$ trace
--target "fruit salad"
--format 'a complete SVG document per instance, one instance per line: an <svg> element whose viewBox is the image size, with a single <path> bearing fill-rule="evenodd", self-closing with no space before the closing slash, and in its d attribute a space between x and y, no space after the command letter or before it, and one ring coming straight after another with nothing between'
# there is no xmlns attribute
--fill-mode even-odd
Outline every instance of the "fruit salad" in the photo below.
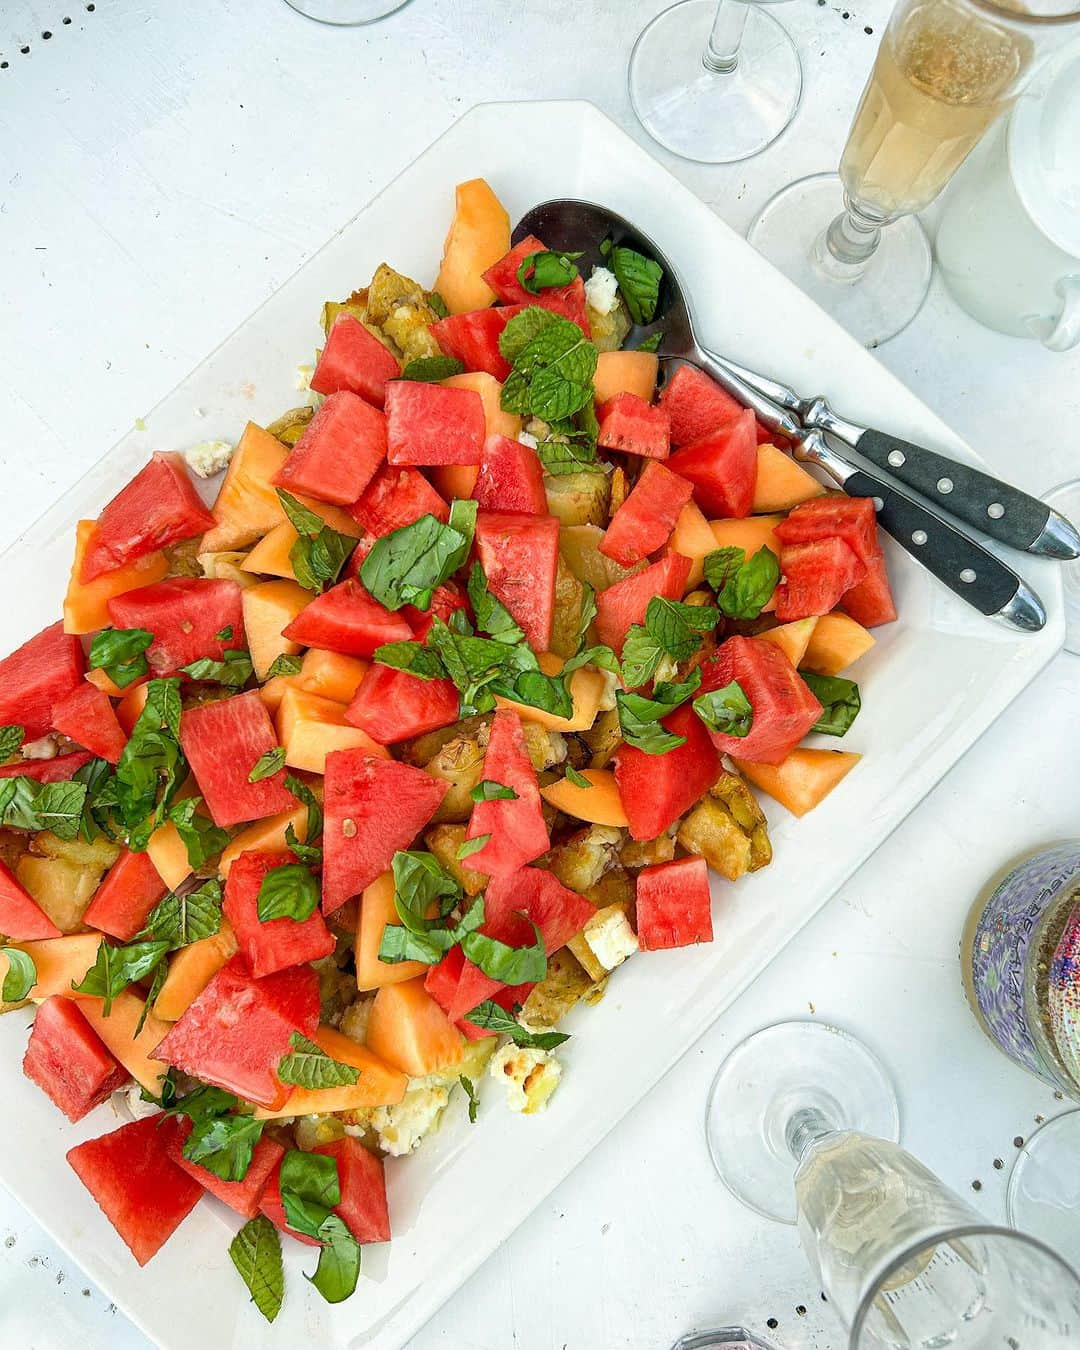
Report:
<svg viewBox="0 0 1080 1350"><path fill-rule="evenodd" d="M532 236L511 247L509 218L488 183L461 183L438 277L417 282L382 264L367 285L323 306L321 348L303 376L306 400L266 426L214 429L239 438L156 452L93 520L78 521L63 615L0 662L0 1009L34 1011L22 1070L72 1123L96 1112L102 1130L66 1157L139 1265L151 1259L206 1193L240 1216L230 1255L260 1312L272 1322L284 1298L283 1242L311 1246L309 1278L330 1303L354 1293L364 1245L392 1239L385 1176L434 1131L453 1098L472 1123L487 1110L540 1111L559 1085L570 1010L597 1002L622 965L713 939L712 895L771 862L764 796L798 816L812 809L856 766L859 755L820 739L845 737L861 709L850 668L895 614L871 502L831 494L704 372L621 343L654 317L662 274L655 261L615 246L589 275Z"/></svg>

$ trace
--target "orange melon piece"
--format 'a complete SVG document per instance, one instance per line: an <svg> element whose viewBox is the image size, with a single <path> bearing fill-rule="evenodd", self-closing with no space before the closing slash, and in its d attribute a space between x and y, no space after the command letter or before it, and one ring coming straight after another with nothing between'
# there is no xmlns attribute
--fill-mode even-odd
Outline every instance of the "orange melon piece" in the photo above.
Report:
<svg viewBox="0 0 1080 1350"><path fill-rule="evenodd" d="M582 731L591 728L596 719L600 701L607 687L607 682L602 672L580 668L570 675L569 690L572 701L572 714L568 719L498 696L494 698L498 707L513 709L524 720L533 722L552 730L565 731ZM551 653L540 653L537 658L541 669L546 675L557 675L562 669L565 660Z"/></svg>
<svg viewBox="0 0 1080 1350"><path fill-rule="evenodd" d="M227 920L223 920L219 933L197 941L177 951L170 957L168 973L154 1004L154 1014L165 1022L177 1021L205 988L213 977L238 951L236 938Z"/></svg>
<svg viewBox="0 0 1080 1350"><path fill-rule="evenodd" d="M491 187L482 177L457 184L455 195L455 213L444 243L443 256L435 287L452 315L491 305L496 297L481 275L510 250L510 222L508 214Z"/></svg>
<svg viewBox="0 0 1080 1350"><path fill-rule="evenodd" d="M115 710L119 723L129 737L145 706L148 692L147 683L129 686Z"/></svg>
<svg viewBox="0 0 1080 1350"><path fill-rule="evenodd" d="M840 674L875 645L875 638L868 630L845 614L833 612L820 617L800 663L807 671L830 676Z"/></svg>
<svg viewBox="0 0 1080 1350"><path fill-rule="evenodd" d="M145 999L128 989L113 998L110 1015L104 1016L104 1001L96 998L80 1000L80 1010L112 1054L140 1085L155 1096L160 1094L160 1082L168 1067L150 1056L171 1028L152 1011L146 1014L144 1024L136 1036L135 1029L144 1013Z"/></svg>
<svg viewBox="0 0 1080 1350"><path fill-rule="evenodd" d="M288 826L292 825L299 842L305 842L307 835L307 808L299 801L294 808L256 822L236 834L222 853L218 866L219 873L227 879L232 863L245 851L265 852L278 852L288 849L286 838Z"/></svg>
<svg viewBox="0 0 1080 1350"><path fill-rule="evenodd" d="M260 697L272 717L276 712L287 689L296 685L298 677L278 675L273 677L259 688Z"/></svg>
<svg viewBox="0 0 1080 1350"><path fill-rule="evenodd" d="M596 404L603 404L620 392L632 393L651 404L655 393L658 371L658 357L653 353L637 351L611 351L600 352L593 380Z"/></svg>
<svg viewBox="0 0 1080 1350"><path fill-rule="evenodd" d="M245 572L270 575L295 580L295 574L289 554L298 537L298 533L287 518L283 519L259 540L241 563L241 567ZM364 531L353 518L339 507L295 494L302 503L319 516L333 529L352 538L359 538Z"/></svg>
<svg viewBox="0 0 1080 1350"><path fill-rule="evenodd" d="M503 385L488 372L467 372L444 379L441 383L447 387L471 390L479 394L484 410L486 435L499 434L516 440L521 430L521 418L502 409L500 400ZM477 466L457 466L475 468Z"/></svg>
<svg viewBox="0 0 1080 1350"><path fill-rule="evenodd" d="M798 667L803 659L818 620L816 616L790 622L756 635L759 640L768 642L780 648L788 658L794 667Z"/></svg>
<svg viewBox="0 0 1080 1350"><path fill-rule="evenodd" d="M188 858L187 849L175 825L170 821L152 832L147 845L147 853L161 879L172 892L193 872Z"/></svg>
<svg viewBox="0 0 1080 1350"><path fill-rule="evenodd" d="M398 1103L403 1099L408 1085L407 1076L373 1054L370 1050L330 1027L321 1025L314 1037L317 1044L335 1061L357 1068L360 1072L355 1084L323 1089L294 1088L284 1105L277 1110L259 1107L255 1112L256 1119L266 1119L357 1110Z"/></svg>
<svg viewBox="0 0 1080 1350"><path fill-rule="evenodd" d="M751 784L770 795L797 816L803 816L821 802L854 767L861 757L858 753L805 748L796 748L778 765L774 766L734 759L735 766Z"/></svg>
<svg viewBox="0 0 1080 1350"><path fill-rule="evenodd" d="M418 1077L448 1069L460 1063L463 1057L462 1037L439 1006L425 990L423 977L380 987L373 1002L367 1026L367 1047L373 1054L411 1077Z"/></svg>
<svg viewBox="0 0 1080 1350"><path fill-rule="evenodd" d="M252 574L243 570L242 565L246 555L236 550L223 550L225 551L200 553L197 559L205 577L212 579L232 580L243 589L256 584L257 578Z"/></svg>
<svg viewBox="0 0 1080 1350"><path fill-rule="evenodd" d="M378 952L386 924L399 924L399 920L394 902L394 882L392 873L388 871L382 874L363 891L360 902L355 951L356 975L358 990L365 991L423 976L428 968L422 963L409 961L394 963L379 961Z"/></svg>
<svg viewBox="0 0 1080 1350"><path fill-rule="evenodd" d="M479 471L479 465L445 465L432 468L429 472L432 483L441 496L448 501L455 499L469 499L474 489Z"/></svg>
<svg viewBox="0 0 1080 1350"><path fill-rule="evenodd" d="M76 934L46 940L10 943L32 957L37 973L37 981L27 996L34 1001L41 1001L55 995L77 998L72 989L72 984L81 982L86 974L95 964L98 947L102 939L98 932ZM0 983L6 977L8 970L8 959L0 952Z"/></svg>
<svg viewBox="0 0 1080 1350"><path fill-rule="evenodd" d="M580 820L596 824L624 828L628 822L614 774L607 769L584 769L581 775L592 785L587 788L579 787L565 778L540 788L541 795L557 809Z"/></svg>
<svg viewBox="0 0 1080 1350"><path fill-rule="evenodd" d="M706 556L718 547L709 522L695 503L691 500L682 509L668 543L668 548L691 559L692 564L686 585L688 590L698 585L704 578L703 562Z"/></svg>
<svg viewBox="0 0 1080 1350"><path fill-rule="evenodd" d="M87 681L109 696L118 699L124 696L125 690L116 684L101 668L87 671L84 676Z"/></svg>
<svg viewBox="0 0 1080 1350"><path fill-rule="evenodd" d="M249 650L257 678L261 680L265 679L270 667L279 655L299 653L299 644L282 636L282 631L313 598L312 593L303 589L295 581L279 579L259 583L243 591L242 600L244 621Z"/></svg>
<svg viewBox="0 0 1080 1350"><path fill-rule="evenodd" d="M738 547L744 550L748 558L764 547L768 547L779 559L781 544L775 533L775 528L783 518L779 513L735 519L713 520L709 522L715 541L715 547Z"/></svg>
<svg viewBox="0 0 1080 1350"><path fill-rule="evenodd" d="M757 475L751 512L757 514L791 510L796 505L825 493L825 487L788 454L772 444L762 444L757 447Z"/></svg>
<svg viewBox="0 0 1080 1350"><path fill-rule="evenodd" d="M351 701L370 664L361 659L322 649L312 648L305 653L300 673L294 679L295 685L313 694L345 704Z"/></svg>
<svg viewBox="0 0 1080 1350"><path fill-rule="evenodd" d="M326 754L334 750L360 748L370 755L390 758L389 749L373 741L364 731L345 723L345 705L293 686L286 690L277 710L275 721L279 743L286 751L285 763L293 768L321 774L325 771Z"/></svg>
<svg viewBox="0 0 1080 1350"><path fill-rule="evenodd" d="M286 518L271 481L287 459L289 451L274 435L249 421L231 459L212 511L216 524L203 537L200 551L209 553L239 548L251 543Z"/></svg>
<svg viewBox="0 0 1080 1350"><path fill-rule="evenodd" d="M92 519L77 522L75 551L69 583L63 604L63 625L65 633L76 635L92 633L110 624L106 602L115 596L160 581L168 572L168 562L162 552L155 552L86 583L79 581L84 557L96 524Z"/></svg>

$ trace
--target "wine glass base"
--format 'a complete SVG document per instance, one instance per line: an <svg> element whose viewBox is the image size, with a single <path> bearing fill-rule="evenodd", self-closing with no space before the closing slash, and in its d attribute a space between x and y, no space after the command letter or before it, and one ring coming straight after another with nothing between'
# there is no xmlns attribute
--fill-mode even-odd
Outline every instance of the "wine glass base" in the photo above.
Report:
<svg viewBox="0 0 1080 1350"><path fill-rule="evenodd" d="M790 123L801 101L802 73L798 52L785 27L756 4L749 4L735 70L724 74L710 70L702 63L716 12L716 0L683 0L654 19L637 38L628 67L628 91L634 111L648 133L664 147L683 158L706 163L736 162L757 154L774 141Z"/></svg>
<svg viewBox="0 0 1080 1350"><path fill-rule="evenodd" d="M881 230L881 241L868 261L857 268L845 268L827 255L821 263L825 230L844 209L843 190L838 174L818 174L799 180L780 191L766 205L748 229L747 241L867 347L873 348L899 333L917 315L929 288L932 266L932 249L921 224L915 215L903 216Z"/></svg>
<svg viewBox="0 0 1080 1350"><path fill-rule="evenodd" d="M1064 648L1071 653L1080 654L1080 559L1061 562L1065 608L1066 630ZM1043 500L1074 524L1080 522L1080 478L1060 485L1044 495Z"/></svg>
<svg viewBox="0 0 1080 1350"><path fill-rule="evenodd" d="M793 1021L770 1026L750 1036L734 1049L721 1066L710 1090L706 1113L706 1135L711 1158L721 1180L736 1198L765 1217L793 1224L797 1215L793 1182L797 1164L785 1141L785 1127L795 1112L815 1108L840 1130L856 1130L895 1142L899 1136L899 1112L895 1092L885 1068L863 1044L839 1028L806 1021Z"/></svg>
<svg viewBox="0 0 1080 1350"><path fill-rule="evenodd" d="M408 4L411 0L284 0L291 8L305 17L330 26L361 26L375 22L394 13Z"/></svg>
<svg viewBox="0 0 1080 1350"><path fill-rule="evenodd" d="M1043 1125L1031 1136L1018 1155L1009 1179L1006 1201L1006 1211L1009 1224L1042 1240L1075 1269L1080 1271L1080 1173L1076 1165L1080 1152L1080 1112L1079 1108L1054 1118Z"/></svg>

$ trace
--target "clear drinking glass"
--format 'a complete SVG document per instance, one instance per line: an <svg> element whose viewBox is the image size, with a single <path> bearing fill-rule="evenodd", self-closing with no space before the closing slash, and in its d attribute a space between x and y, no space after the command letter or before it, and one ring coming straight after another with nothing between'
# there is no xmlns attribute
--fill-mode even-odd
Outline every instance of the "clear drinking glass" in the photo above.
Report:
<svg viewBox="0 0 1080 1350"><path fill-rule="evenodd" d="M748 231L749 241L865 344L873 347L899 332L916 314L929 288L932 249L915 214L933 201L990 125L1010 107L1040 59L1068 37L1080 13L1075 0L902 0L892 13L849 132L838 174L818 174L789 185L768 202Z"/></svg>
<svg viewBox="0 0 1080 1350"><path fill-rule="evenodd" d="M706 1331L691 1333L679 1339L671 1350L776 1350L775 1346L763 1340L744 1328L740 1327L726 1327Z"/></svg>
<svg viewBox="0 0 1080 1350"><path fill-rule="evenodd" d="M640 34L632 52L628 72L628 90L635 113L649 134L666 148L687 159L709 163L724 163L750 158L772 143L790 123L802 98L802 70L798 53L788 31L759 4L737 0L683 0L658 15Z"/></svg>
<svg viewBox="0 0 1080 1350"><path fill-rule="evenodd" d="M988 1350L1061 1350L1080 1343L1080 1276L1057 1254L1033 1237L989 1223L895 1141L864 1132L858 1113L870 1120L897 1112L887 1076L873 1055L847 1034L815 1024L796 1022L770 1027L743 1042L722 1065L710 1095L707 1126L711 1150L723 1181L740 1199L755 1194L779 1218L794 1215L804 1251L836 1315L849 1333L849 1350ZM737 1148L718 1147L727 1117L743 1123L757 1119ZM762 1179L787 1175L788 1203Z"/></svg>
<svg viewBox="0 0 1080 1350"><path fill-rule="evenodd" d="M325 24L337 26L358 26L374 22L395 12L408 4L410 0L285 0L290 7L306 17Z"/></svg>

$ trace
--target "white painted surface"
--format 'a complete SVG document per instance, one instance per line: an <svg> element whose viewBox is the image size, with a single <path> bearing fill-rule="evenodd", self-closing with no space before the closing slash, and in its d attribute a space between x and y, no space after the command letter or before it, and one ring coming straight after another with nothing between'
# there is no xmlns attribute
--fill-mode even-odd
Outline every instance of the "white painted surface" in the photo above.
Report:
<svg viewBox="0 0 1080 1350"><path fill-rule="evenodd" d="M4 546L326 239L469 105L490 98L590 97L636 136L622 81L630 44L660 4L585 0L420 0L371 30L327 30L304 21L277 0L188 0L183 6L100 0L92 14L70 0L7 0L0 25L0 209L0 393L5 411L0 454L9 505L0 528ZM681 1330L713 1321L777 1317L782 1344L841 1347L791 1231L743 1212L711 1174L700 1125L713 1067L744 1033L785 1016L815 1015L857 1030L891 1065L901 1097L905 1141L956 1187L984 1183L976 1202L998 1217L1014 1138L1061 1104L994 1053L977 1032L961 996L955 956L962 914L984 878L1025 846L1077 833L1074 779L1080 748L1080 661L1062 655L698 1046L419 1335L413 1350L664 1348ZM1073 430L1080 407L1080 360L979 329L937 287L912 328L881 350L881 359L1002 471L1036 492L1080 471ZM791 131L760 159L719 171L660 157L736 229L786 180L834 164L861 84L889 6L874 0L855 12L801 1L779 12L798 38L807 74L803 107ZM13 1203L0 1196L0 1343L52 1350L73 1345L131 1350L145 1344Z"/></svg>

